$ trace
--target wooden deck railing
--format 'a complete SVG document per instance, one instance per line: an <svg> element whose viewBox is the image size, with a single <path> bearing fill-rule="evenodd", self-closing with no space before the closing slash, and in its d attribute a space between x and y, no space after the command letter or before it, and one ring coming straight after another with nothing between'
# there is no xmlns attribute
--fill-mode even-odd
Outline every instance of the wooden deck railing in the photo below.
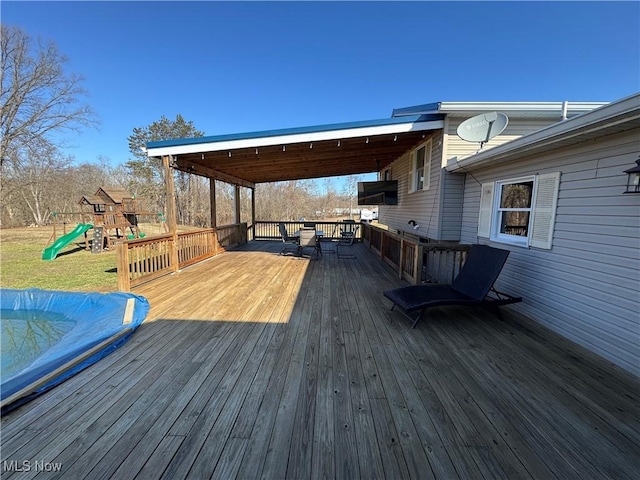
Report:
<svg viewBox="0 0 640 480"><path fill-rule="evenodd" d="M248 230L246 222L178 234L175 244L172 234L167 234L148 238L125 241L117 245L118 287L120 291L127 291L136 286L216 255L233 246L248 242ZM405 279L414 285L423 282L450 284L457 275L467 256L470 245L455 244L423 243L416 239L396 234L372 224L361 223L356 236L360 239L384 261L398 270L398 277ZM278 222L259 221L255 223L255 240L280 239ZM340 228L346 225L342 222L319 222L315 222L317 229L323 230L325 238L338 239L340 235ZM305 222L283 222L290 233L301 228Z"/></svg>
<svg viewBox="0 0 640 480"><path fill-rule="evenodd" d="M466 259L470 245L458 244L422 243L418 240L400 235L370 224L363 224L362 235L364 244L379 255L382 260L397 269L399 277L405 279L414 285L423 282L446 284L451 284Z"/></svg>
<svg viewBox="0 0 640 480"><path fill-rule="evenodd" d="M422 266L425 282L443 284L447 285L451 284L459 272L468 255L471 245L465 244L429 244L424 247L423 253Z"/></svg>
<svg viewBox="0 0 640 480"><path fill-rule="evenodd" d="M183 268L213 256L217 253L218 248L215 229L209 229L185 234L178 234L178 244L177 248L179 268Z"/></svg>
<svg viewBox="0 0 640 480"><path fill-rule="evenodd" d="M178 234L175 244L172 234L167 234L141 239L125 241L117 245L118 290L127 291L136 286L159 277L173 272L216 255L231 247L247 241L247 223L240 223Z"/></svg>
<svg viewBox="0 0 640 480"><path fill-rule="evenodd" d="M346 222L312 221L255 221L255 231L254 240L281 240L279 228L279 223L284 223L287 230L290 235L303 227L306 223L314 224L317 230L322 230L325 239L332 239L337 240L341 238L341 229L350 228L361 225L359 222L350 223ZM362 238L362 228L358 228L356 235L356 239Z"/></svg>

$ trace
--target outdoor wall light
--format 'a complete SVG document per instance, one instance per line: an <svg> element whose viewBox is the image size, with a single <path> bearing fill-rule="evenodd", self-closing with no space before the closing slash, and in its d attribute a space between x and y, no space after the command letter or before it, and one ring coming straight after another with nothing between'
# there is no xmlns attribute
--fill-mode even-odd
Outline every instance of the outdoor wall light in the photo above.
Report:
<svg viewBox="0 0 640 480"><path fill-rule="evenodd" d="M640 193L640 157L636 162L636 166L624 171L628 175L627 180L626 191L623 193Z"/></svg>

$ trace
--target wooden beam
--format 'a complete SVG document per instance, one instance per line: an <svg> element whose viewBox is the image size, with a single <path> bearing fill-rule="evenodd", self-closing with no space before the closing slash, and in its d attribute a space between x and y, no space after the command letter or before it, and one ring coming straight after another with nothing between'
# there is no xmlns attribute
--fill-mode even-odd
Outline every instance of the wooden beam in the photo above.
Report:
<svg viewBox="0 0 640 480"><path fill-rule="evenodd" d="M255 184L239 177L221 172L212 168L201 165L181 159L178 159L174 168L189 173L219 180L235 185L237 185L249 188L254 188Z"/></svg>

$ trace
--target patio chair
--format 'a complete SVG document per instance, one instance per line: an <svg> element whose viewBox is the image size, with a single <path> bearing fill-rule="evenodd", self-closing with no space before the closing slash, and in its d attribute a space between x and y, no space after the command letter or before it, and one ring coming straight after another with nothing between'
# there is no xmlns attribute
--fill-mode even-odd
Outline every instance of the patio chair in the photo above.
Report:
<svg viewBox="0 0 640 480"><path fill-rule="evenodd" d="M321 248L317 238L315 228L302 228L300 230L299 241L297 249L297 254L302 257L302 251L306 248L314 248L316 251L316 257L321 256L322 252Z"/></svg>
<svg viewBox="0 0 640 480"><path fill-rule="evenodd" d="M493 286L501 271L510 252L484 245L473 245L466 261L451 285L420 285L404 287L384 291L384 296L393 302L392 310L398 305L413 323L411 328L415 328L428 308L449 305L479 306L491 309L499 315L498 306L522 301L522 297L514 297L504 293L496 291ZM409 314L413 312L419 312L414 318Z"/></svg>
<svg viewBox="0 0 640 480"><path fill-rule="evenodd" d="M289 236L284 223L279 223L279 230L282 240L285 245L283 249L280 253L281 256L288 252L292 253L297 252L298 248L298 238L293 236Z"/></svg>
<svg viewBox="0 0 640 480"><path fill-rule="evenodd" d="M347 239L355 235L355 233L358 227L353 219L344 219L340 228L340 234L342 239Z"/></svg>
<svg viewBox="0 0 640 480"><path fill-rule="evenodd" d="M359 226L360 225L355 225L348 235L344 235L344 232L339 242L337 243L336 248L337 257L340 259L355 259L356 255L353 252L353 246ZM347 250L344 249L347 248Z"/></svg>
<svg viewBox="0 0 640 480"><path fill-rule="evenodd" d="M336 242L341 238L337 236L337 233L339 224L335 223L329 234L327 229L323 231L323 236L319 237L318 240L321 248L322 254L337 254ZM331 228L329 225L325 225L324 229Z"/></svg>

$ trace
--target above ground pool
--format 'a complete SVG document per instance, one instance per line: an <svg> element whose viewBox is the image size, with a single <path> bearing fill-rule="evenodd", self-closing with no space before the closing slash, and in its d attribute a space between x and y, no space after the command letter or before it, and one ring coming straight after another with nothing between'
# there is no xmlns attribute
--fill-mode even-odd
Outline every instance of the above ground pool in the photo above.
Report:
<svg viewBox="0 0 640 480"><path fill-rule="evenodd" d="M143 321L149 311L149 304L144 297L127 293L93 293L50 291L34 289L24 290L0 289L1 356L0 360L2 413L9 411L58 384L74 374L101 359L123 344Z"/></svg>

